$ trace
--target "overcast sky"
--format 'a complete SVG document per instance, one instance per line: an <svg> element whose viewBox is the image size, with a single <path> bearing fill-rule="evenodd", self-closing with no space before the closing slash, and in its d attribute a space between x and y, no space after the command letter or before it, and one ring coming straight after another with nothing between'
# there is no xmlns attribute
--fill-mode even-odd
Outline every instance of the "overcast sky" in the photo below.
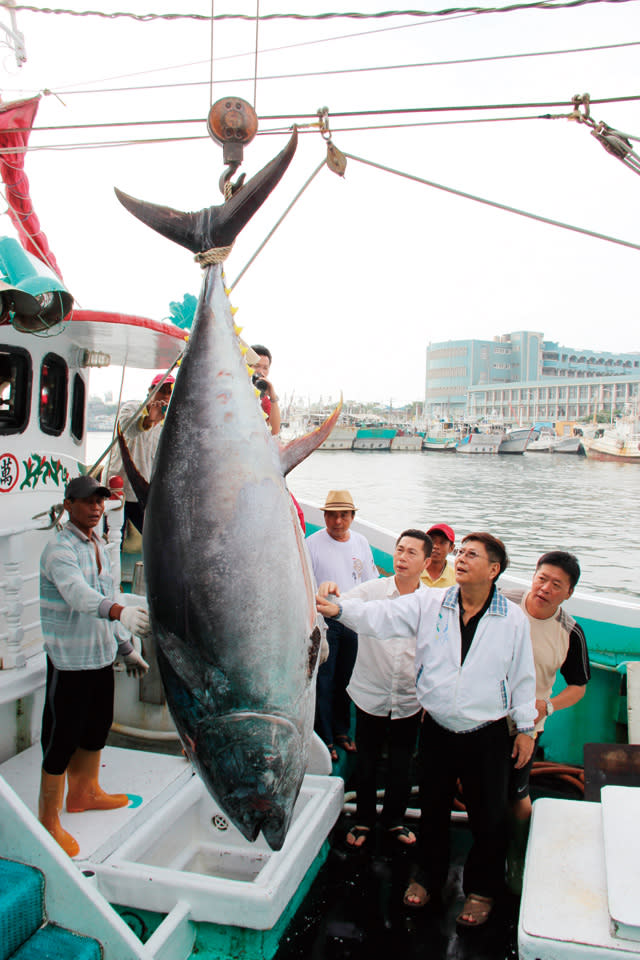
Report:
<svg viewBox="0 0 640 960"><path fill-rule="evenodd" d="M398 404L423 398L427 343L452 338L487 338L513 330L534 329L567 346L616 351L638 351L638 271L640 252L521 218L349 161L344 180L323 169L231 295L247 340L265 342L274 352L273 380L279 393L305 398L377 399ZM17 14L29 61L18 71L8 48L2 59L2 97L5 102L47 89L57 93L42 98L35 127L190 118L195 124L33 132L31 147L167 137L206 137L182 142L83 149L33 150L25 162L35 208L69 287L81 307L111 309L163 319L171 301L200 290L200 272L189 253L139 224L116 202L114 185L135 196L189 211L220 202L221 149L207 138L204 121L210 104L210 31L208 23L46 15L22 11ZM639 46L520 58L511 55L640 42L640 6L632 0L581 7L441 18L261 23L259 31L257 106L262 131L278 126L266 117L281 114L302 118L326 104L331 112L557 102L587 92L595 99L638 97ZM330 120L340 150L494 201L639 244L640 177L604 151L585 126L562 119L508 119L501 122L445 123L567 113L567 107L527 109L516 107L499 111L463 111ZM231 281L325 154L325 143L316 131L302 136L296 157L279 187L240 237L226 266ZM254 101L255 23L224 21L214 27L213 100L232 94ZM210 0L66 0L64 8L211 14ZM640 100L592 105L592 118L640 138ZM246 151L244 169L250 176L285 144L287 133L258 137ZM480 58L502 58L478 62L279 79L268 76ZM314 12L341 7L293 0L260 0L260 12ZM215 0L215 12L255 12L254 0ZM117 386L120 378L110 370L92 378L93 392ZM107 88L194 82L201 85L107 93ZM386 123L430 123L432 125L361 131L340 129ZM344 8L370 12L388 7L377 0L361 0ZM139 396L146 377L130 377L125 391Z"/></svg>

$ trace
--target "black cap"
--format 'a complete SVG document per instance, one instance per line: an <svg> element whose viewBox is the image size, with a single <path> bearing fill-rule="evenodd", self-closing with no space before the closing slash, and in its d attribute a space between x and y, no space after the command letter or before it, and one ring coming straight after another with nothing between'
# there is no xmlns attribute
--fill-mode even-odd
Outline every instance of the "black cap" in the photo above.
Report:
<svg viewBox="0 0 640 960"><path fill-rule="evenodd" d="M88 475L73 478L67 485L65 491L65 499L84 499L96 494L109 498L111 495L110 490L99 482L95 477Z"/></svg>

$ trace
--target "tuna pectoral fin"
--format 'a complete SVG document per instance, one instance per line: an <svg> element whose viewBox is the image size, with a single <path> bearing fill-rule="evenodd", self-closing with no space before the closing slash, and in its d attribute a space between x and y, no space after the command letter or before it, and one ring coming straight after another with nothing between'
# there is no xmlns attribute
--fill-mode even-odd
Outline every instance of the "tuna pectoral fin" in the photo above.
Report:
<svg viewBox="0 0 640 960"><path fill-rule="evenodd" d="M318 427L301 437L297 438L280 448L280 459L284 476L305 459L329 437L339 417L342 407L342 397L331 415Z"/></svg>
<svg viewBox="0 0 640 960"><path fill-rule="evenodd" d="M144 509L147 503L150 483L139 473L136 467L131 456L123 434L119 426L117 430L119 447L121 452L122 460L127 477L138 500Z"/></svg>

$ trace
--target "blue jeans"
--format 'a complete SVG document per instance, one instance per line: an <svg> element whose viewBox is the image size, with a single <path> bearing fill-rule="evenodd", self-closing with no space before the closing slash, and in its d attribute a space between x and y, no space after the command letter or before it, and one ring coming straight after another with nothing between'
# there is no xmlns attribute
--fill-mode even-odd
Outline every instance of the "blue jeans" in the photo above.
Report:
<svg viewBox="0 0 640 960"><path fill-rule="evenodd" d="M315 730L326 744L333 744L337 736L348 735L350 726L350 710L351 702L346 692L357 655L357 634L337 621L329 620L327 626L327 639L329 646L329 656L326 662L320 666L317 678L316 697Z"/></svg>

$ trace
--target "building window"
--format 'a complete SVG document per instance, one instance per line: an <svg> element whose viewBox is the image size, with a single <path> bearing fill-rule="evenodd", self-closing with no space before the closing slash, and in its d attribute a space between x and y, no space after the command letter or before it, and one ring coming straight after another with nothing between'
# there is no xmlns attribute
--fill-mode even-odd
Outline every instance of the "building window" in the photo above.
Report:
<svg viewBox="0 0 640 960"><path fill-rule="evenodd" d="M41 369L40 386L40 426L43 432L51 435L58 436L62 433L66 420L68 373L67 366L63 359L54 354L47 354L43 360Z"/></svg>
<svg viewBox="0 0 640 960"><path fill-rule="evenodd" d="M23 432L27 427L29 419L32 379L32 371L30 355L23 349L6 345L0 345L0 434L5 435Z"/></svg>

